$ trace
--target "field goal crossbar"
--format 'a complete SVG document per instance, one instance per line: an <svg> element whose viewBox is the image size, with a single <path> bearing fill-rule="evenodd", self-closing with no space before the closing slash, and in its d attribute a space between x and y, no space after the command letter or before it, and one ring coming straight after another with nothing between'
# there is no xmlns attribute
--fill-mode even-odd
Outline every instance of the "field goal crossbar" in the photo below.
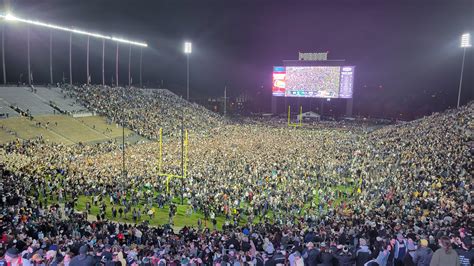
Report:
<svg viewBox="0 0 474 266"><path fill-rule="evenodd" d="M295 127L301 127L302 125L302 117L303 119L302 112L302 106L300 106L300 112L299 116L298 121L297 123L292 123L291 120L291 114L290 110L291 106L289 104L288 109L288 126Z"/></svg>
<svg viewBox="0 0 474 266"><path fill-rule="evenodd" d="M166 178L166 190L168 195L169 193L169 183L172 178L186 178L187 176L188 153L188 132L186 129L184 132L183 149L184 149L183 154L182 162L183 168L182 175L178 175L167 173L162 172L163 150L162 132L162 128L160 128L159 133L159 150L158 171L158 176L165 176Z"/></svg>

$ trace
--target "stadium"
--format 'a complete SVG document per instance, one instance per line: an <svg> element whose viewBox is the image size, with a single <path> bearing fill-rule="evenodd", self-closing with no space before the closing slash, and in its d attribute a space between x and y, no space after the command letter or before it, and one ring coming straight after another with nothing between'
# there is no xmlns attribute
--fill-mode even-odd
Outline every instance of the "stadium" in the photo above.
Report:
<svg viewBox="0 0 474 266"><path fill-rule="evenodd" d="M313 30L308 24L323 19L327 11L353 11L353 28L389 27L399 16L392 12L380 26L365 20L365 14L391 9L404 13L407 20L415 19L426 5L378 4L372 7L348 7L344 1L296 4L299 8L279 0L263 14L256 11L267 8L261 3L209 3L210 11L193 3L144 3L132 8L126 1L77 3L73 8L54 0L38 3L30 1L7 2L1 11L3 83L0 87L0 198L0 265L36 265L121 265L321 265L325 266L474 265L472 242L474 219L472 208L473 184L473 121L474 113L471 40L472 20L468 11L472 3L449 4L433 1L433 18L425 18L434 25L444 17L444 11L461 17L449 26L462 34L446 35L433 30L423 38L454 37L456 54L447 52L437 63L427 58L423 70L416 61L409 66L395 58L427 57L431 50L416 49L406 55L396 54L386 63L376 49L358 57L359 49L340 48L352 35L354 47L365 42L364 37L356 38L350 29L333 28L348 34L319 45L305 34ZM251 25L267 29L288 23L302 28L287 34L297 45L268 42ZM180 18L187 23L163 26L158 30L151 24ZM416 29L399 25L404 34L415 34ZM336 24L342 15L328 16L324 18ZM308 10L299 17L285 11ZM376 46L404 47L387 41ZM209 14L218 14L208 22L201 19ZM426 45L418 39L410 45ZM181 27L191 21L189 30ZM117 15L129 11L129 17ZM253 54L259 48L264 55Z"/></svg>

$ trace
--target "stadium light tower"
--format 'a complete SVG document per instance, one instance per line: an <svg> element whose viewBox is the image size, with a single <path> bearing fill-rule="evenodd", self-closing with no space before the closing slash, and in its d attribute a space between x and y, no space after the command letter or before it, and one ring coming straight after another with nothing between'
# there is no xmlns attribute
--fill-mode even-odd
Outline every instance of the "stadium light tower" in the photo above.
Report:
<svg viewBox="0 0 474 266"><path fill-rule="evenodd" d="M129 40L117 37L81 30L74 28L66 27L47 23L18 17L10 13L5 14L0 14L0 18L3 18L5 21L20 22L33 25L69 32L93 37L110 40L123 43L145 47L149 46L146 43L134 41Z"/></svg>
<svg viewBox="0 0 474 266"><path fill-rule="evenodd" d="M52 49L53 33L51 29L50 32L50 41L49 45L50 43L49 50L49 64L50 70L49 68L50 72L50 83L52 86L53 82L53 78L52 61Z"/></svg>
<svg viewBox="0 0 474 266"><path fill-rule="evenodd" d="M27 54L28 72L28 85L32 86L31 85L31 72L30 49L30 28L28 25L27 32Z"/></svg>
<svg viewBox="0 0 474 266"><path fill-rule="evenodd" d="M105 84L104 69L104 60L105 40L109 40L117 43L117 47L116 51L118 54L118 44L123 43L136 46L144 47L148 47L147 43L129 40L123 38L106 35L94 32L91 32L74 28L57 25L25 18L19 17L11 13L0 13L0 19L3 19L5 22L14 23L18 22L41 27L48 28L52 30L58 30L70 33L69 40L69 83L72 84L72 34L84 35L88 37L87 44L87 62L89 61L89 38L92 37L104 40L102 41L102 83ZM50 82L52 83L53 80L52 75L52 33L50 33ZM30 64L28 64L28 83L32 82L32 72L30 68ZM118 85L118 57L116 54L116 85ZM4 54L4 30L2 25L2 54ZM89 63L87 63L87 84L90 82ZM5 67L3 67L4 77L4 83L6 83ZM29 31L28 33L28 49L29 47ZM4 59L2 59L2 64L4 64ZM28 62L30 61L28 56Z"/></svg>
<svg viewBox="0 0 474 266"><path fill-rule="evenodd" d="M102 39L102 84L104 87L105 83L105 70L103 69L105 69L104 65L105 67L105 39Z"/></svg>
<svg viewBox="0 0 474 266"><path fill-rule="evenodd" d="M86 84L89 85L91 80L90 78L89 65L89 52L90 40L90 36L87 36L87 45L86 52L87 50L86 59Z"/></svg>
<svg viewBox="0 0 474 266"><path fill-rule="evenodd" d="M73 84L72 77L72 33L71 31L69 38L69 82L71 86Z"/></svg>
<svg viewBox="0 0 474 266"><path fill-rule="evenodd" d="M116 65L115 72L116 80L116 84L115 84L117 88L119 85L119 80L118 82L119 76L119 43L117 43L116 46L116 59L115 61Z"/></svg>
<svg viewBox="0 0 474 266"><path fill-rule="evenodd" d="M192 43L190 42L185 42L184 47L184 53L186 54L187 58L187 99L189 102L189 55L191 54L192 50Z"/></svg>
<svg viewBox="0 0 474 266"><path fill-rule="evenodd" d="M143 50L144 49L140 48L140 58L139 73L139 82L141 88L142 86L142 64Z"/></svg>
<svg viewBox="0 0 474 266"><path fill-rule="evenodd" d="M471 42L471 38L470 33L466 33L461 36L461 43L460 47L463 48L463 55L461 71L459 87L458 94L457 104L457 108L459 108L460 104L461 91L462 85L463 73L465 58L466 48L468 48L472 46Z"/></svg>
<svg viewBox="0 0 474 266"><path fill-rule="evenodd" d="M5 60L5 48L4 37L5 27L3 23L2 24L2 64L3 80L3 84L6 84L6 77Z"/></svg>
<svg viewBox="0 0 474 266"><path fill-rule="evenodd" d="M130 87L132 82L131 77L131 50L132 48L130 44L129 46L129 50L128 65L128 86Z"/></svg>

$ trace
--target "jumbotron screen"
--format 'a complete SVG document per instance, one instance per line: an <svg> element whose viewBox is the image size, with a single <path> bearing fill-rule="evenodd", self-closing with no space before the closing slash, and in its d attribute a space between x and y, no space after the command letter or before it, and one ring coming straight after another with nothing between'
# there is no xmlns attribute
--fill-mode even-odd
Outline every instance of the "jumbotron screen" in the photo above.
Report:
<svg viewBox="0 0 474 266"><path fill-rule="evenodd" d="M352 98L353 92L354 70L354 66L277 66L273 68L273 83L272 92L274 96L297 97L334 98Z"/></svg>

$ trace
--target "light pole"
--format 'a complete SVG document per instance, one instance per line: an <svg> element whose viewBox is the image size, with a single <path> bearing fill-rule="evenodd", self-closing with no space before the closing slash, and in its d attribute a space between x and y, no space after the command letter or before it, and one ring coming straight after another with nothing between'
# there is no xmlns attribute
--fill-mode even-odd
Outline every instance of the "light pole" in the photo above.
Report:
<svg viewBox="0 0 474 266"><path fill-rule="evenodd" d="M226 86L225 85L224 92L224 117L226 116L227 102Z"/></svg>
<svg viewBox="0 0 474 266"><path fill-rule="evenodd" d="M72 84L72 33L71 31L69 38L69 80L71 86Z"/></svg>
<svg viewBox="0 0 474 266"><path fill-rule="evenodd" d="M189 55L191 54L192 50L192 43L190 42L185 42L184 47L184 53L186 54L187 58L187 99L189 102Z"/></svg>
<svg viewBox="0 0 474 266"><path fill-rule="evenodd" d="M105 86L105 73L104 69L105 63L104 64L105 58L105 39L102 39L102 86Z"/></svg>
<svg viewBox="0 0 474 266"><path fill-rule="evenodd" d="M116 61L115 59L116 65L115 73L116 79L116 87L118 87L119 69L119 60L118 62L119 58L119 44L117 41L116 48Z"/></svg>
<svg viewBox="0 0 474 266"><path fill-rule="evenodd" d="M87 40L87 46L86 51L87 49L86 62L86 84L89 85L90 81L89 63L89 52L90 42L90 38L88 35Z"/></svg>
<svg viewBox="0 0 474 266"><path fill-rule="evenodd" d="M105 53L105 41L109 40L117 43L116 56L116 81L115 85L118 86L118 57L119 43L123 43L142 47L148 47L147 43L134 41L108 35L98 34L98 33L81 30L75 28L52 24L31 19L18 17L10 13L5 14L0 14L0 19L12 23L19 22L27 24L51 29L52 30L57 30L70 33L69 38L69 84L73 84L72 61L72 34L83 35L88 36L87 43L89 47L89 37L92 37L102 39L102 84L105 85L104 63ZM1 26L2 44L2 56L3 78L3 82L6 83L5 52L5 39L4 26L3 22ZM33 80L33 73L31 69L29 53L30 49L30 30L28 26L27 38L28 44L27 50L28 50L28 79L29 85ZM50 31L50 82L52 83L53 80L52 75L52 34ZM90 73L87 69L87 83L91 83L90 77ZM64 84L66 79L63 71L63 82ZM87 52L87 58L89 58L89 48ZM89 63L87 63L87 68L89 67ZM20 75L22 78L23 74Z"/></svg>
<svg viewBox="0 0 474 266"><path fill-rule="evenodd" d="M129 45L129 50L128 65L128 84L129 88L131 85L131 81L132 83L131 78L131 45Z"/></svg>
<svg viewBox="0 0 474 266"><path fill-rule="evenodd" d="M2 24L2 62L3 80L3 84L6 84L6 77L5 60L5 46L4 42L5 36L4 37L5 27L3 23Z"/></svg>
<svg viewBox="0 0 474 266"><path fill-rule="evenodd" d="M461 70L459 87L458 94L457 104L457 108L459 108L460 104L461 91L462 85L463 73L465 58L466 48L471 47L470 33L466 33L461 36L461 46L459 47L463 48L463 54L462 65Z"/></svg>
<svg viewBox="0 0 474 266"><path fill-rule="evenodd" d="M140 66L139 71L140 69L139 78L140 87L142 87L142 62L143 50L144 49L140 48Z"/></svg>
<svg viewBox="0 0 474 266"><path fill-rule="evenodd" d="M49 57L50 63L49 61L50 71L50 83L51 85L53 84L53 80L52 63L52 44L53 36L53 32L54 31L50 30L50 38Z"/></svg>
<svg viewBox="0 0 474 266"><path fill-rule="evenodd" d="M30 55L30 28L28 25L27 32L27 53L28 71L28 85L32 86L31 85L31 72Z"/></svg>

